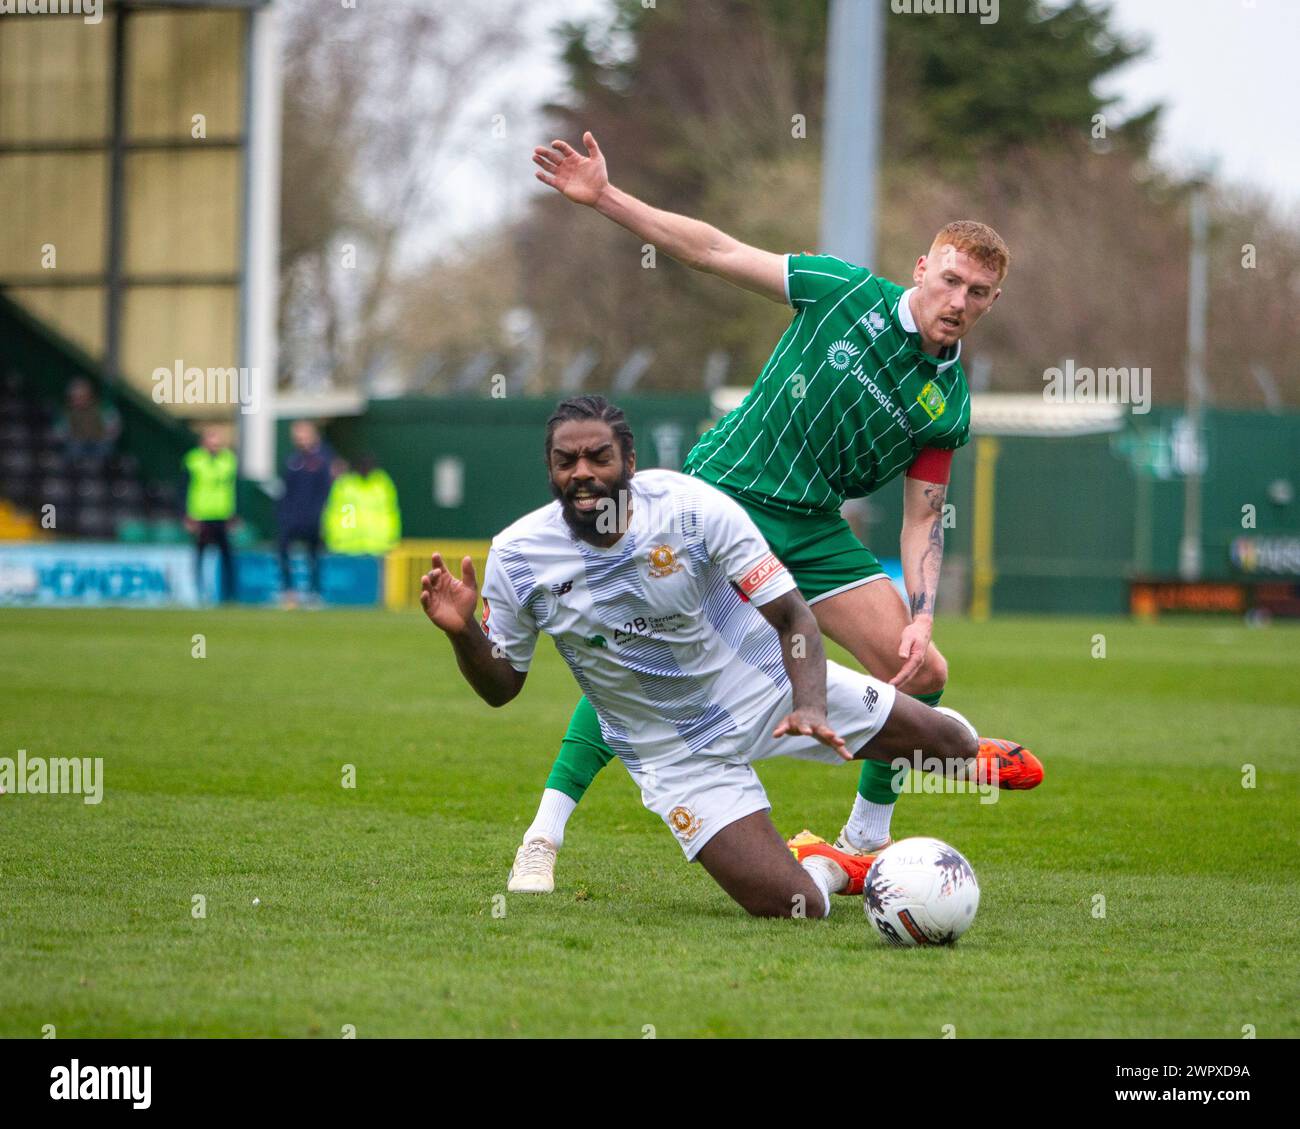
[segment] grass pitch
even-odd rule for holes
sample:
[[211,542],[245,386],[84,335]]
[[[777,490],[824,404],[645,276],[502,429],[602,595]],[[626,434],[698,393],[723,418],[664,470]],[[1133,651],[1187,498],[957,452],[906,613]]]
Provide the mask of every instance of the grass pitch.
[[[927,834],[950,840],[970,858],[983,888],[978,920],[956,949],[891,951],[876,939],[857,899],[839,898],[829,921],[753,921],[684,858],[617,762],[602,773],[571,822],[552,897],[505,896],[505,876],[578,692],[546,640],[520,700],[494,712],[463,684],[443,637],[417,614],[352,613],[0,611],[0,757],[103,757],[104,801],[93,807],[77,796],[0,795],[0,1036],[37,1037],[51,1023],[59,1036],[339,1036],[351,1024],[358,1036],[1191,1036],[1300,1036],[1299,993],[1300,629],[1249,629],[1229,621],[1142,626],[1094,619],[940,621],[936,636],[953,670],[946,700],[987,732],[1021,739],[1045,760],[1045,785],[983,806],[976,796],[903,795],[894,835]],[[780,760],[759,765],[780,830],[836,834],[853,798],[857,769]],[[1105,635],[1106,658],[1092,658],[1095,634]],[[355,766],[356,788],[341,787],[345,765]],[[191,657],[201,634],[207,657]]]

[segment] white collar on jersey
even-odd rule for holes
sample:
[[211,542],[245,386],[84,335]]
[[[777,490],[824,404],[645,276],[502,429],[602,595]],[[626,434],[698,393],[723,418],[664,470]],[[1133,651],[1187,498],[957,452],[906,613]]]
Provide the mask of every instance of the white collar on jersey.
[[[903,329],[909,333],[918,333],[918,327],[910,307],[910,299],[918,288],[914,286],[904,292],[900,298],[896,311],[896,316]],[[958,340],[953,356],[937,365],[936,372],[941,372],[956,362],[960,356],[962,341]]]

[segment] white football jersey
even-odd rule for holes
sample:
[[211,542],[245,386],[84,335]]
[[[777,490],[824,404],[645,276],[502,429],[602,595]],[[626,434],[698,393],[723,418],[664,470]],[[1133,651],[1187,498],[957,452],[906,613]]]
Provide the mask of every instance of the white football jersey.
[[677,472],[656,469],[636,473],[631,480],[631,514],[625,534],[610,548],[596,547],[576,537],[564,520],[558,500],[525,516],[493,539],[483,584],[484,630],[516,670],[528,670],[539,633],[549,634],[600,718],[604,740],[632,766],[651,760],[669,763],[697,753],[727,756],[745,752],[754,727],[789,689],[778,635],[755,608],[797,587],[746,512],[735,500],[701,480]]

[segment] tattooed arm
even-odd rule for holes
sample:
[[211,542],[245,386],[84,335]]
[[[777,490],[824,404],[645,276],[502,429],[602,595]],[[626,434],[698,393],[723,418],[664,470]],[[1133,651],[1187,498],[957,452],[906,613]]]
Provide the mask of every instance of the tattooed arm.
[[905,582],[908,591],[911,621],[902,634],[898,653],[905,663],[890,684],[901,686],[911,679],[923,662],[930,643],[944,543],[942,518],[947,486],[910,477],[905,479],[903,524],[900,540],[900,550]]

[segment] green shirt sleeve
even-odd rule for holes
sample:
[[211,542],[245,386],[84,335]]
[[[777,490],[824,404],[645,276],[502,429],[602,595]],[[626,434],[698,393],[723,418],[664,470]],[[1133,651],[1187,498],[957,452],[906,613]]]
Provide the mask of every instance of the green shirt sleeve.
[[794,308],[799,309],[811,304],[851,283],[860,281],[871,273],[864,268],[853,265],[833,256],[804,254],[788,254],[786,258],[786,282],[788,298]]

